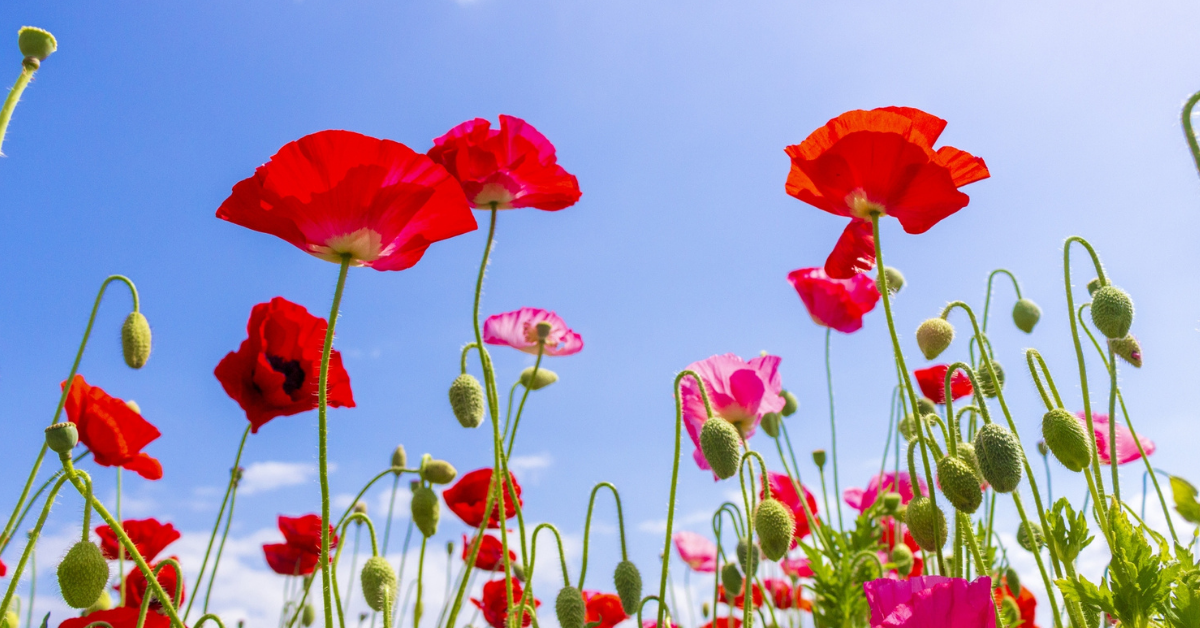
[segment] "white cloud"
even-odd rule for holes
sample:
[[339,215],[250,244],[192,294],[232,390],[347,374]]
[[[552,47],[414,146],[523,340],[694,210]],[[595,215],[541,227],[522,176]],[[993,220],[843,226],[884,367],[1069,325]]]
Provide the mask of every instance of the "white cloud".
[[553,459],[549,453],[544,452],[539,454],[533,455],[515,456],[509,459],[508,465],[511,472],[520,477],[522,482],[532,482],[537,480],[539,471],[549,468],[553,463]]
[[[697,511],[684,516],[676,516],[673,523],[673,528],[676,532],[684,527],[711,521],[712,513],[703,511]],[[659,534],[665,533],[667,527],[667,523],[665,519],[658,519],[654,520],[647,520],[638,524],[638,530],[645,532]]]
[[310,481],[312,477],[316,475],[317,469],[313,463],[299,463],[275,461],[254,462],[246,468],[238,489],[238,494],[247,495],[271,491],[276,489],[304,484]]

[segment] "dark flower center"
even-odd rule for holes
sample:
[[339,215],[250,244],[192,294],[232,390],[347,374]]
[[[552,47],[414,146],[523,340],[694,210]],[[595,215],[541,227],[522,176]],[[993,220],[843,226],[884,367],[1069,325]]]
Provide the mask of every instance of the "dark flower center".
[[282,374],[286,377],[282,387],[285,393],[291,395],[303,385],[305,378],[305,373],[298,360],[285,361],[282,357],[267,355],[267,359],[273,370]]

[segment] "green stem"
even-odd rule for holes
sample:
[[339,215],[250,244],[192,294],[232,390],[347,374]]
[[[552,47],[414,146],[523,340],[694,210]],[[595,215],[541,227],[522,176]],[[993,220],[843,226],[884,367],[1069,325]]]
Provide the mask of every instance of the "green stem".
[[13,572],[2,603],[0,603],[0,617],[6,617],[16,589],[26,565],[30,559],[38,538],[49,514],[50,509],[54,502],[57,495],[63,484],[69,479],[65,475],[57,479],[50,492],[46,502],[30,534],[28,542]]
[[1107,279],[1097,254],[1091,245],[1083,238],[1073,235],[1064,243],[1064,278],[1068,317],[1078,364],[1082,397],[1088,433],[1093,435],[1091,442],[1092,466],[1100,501],[1093,507],[1104,508],[1105,494],[1099,463],[1099,458],[1094,436],[1094,428],[1086,368],[1083,351],[1075,318],[1075,310],[1070,271],[1070,247],[1072,243],[1077,242],[1084,247],[1089,254],[1102,285],[1107,283]]
[[1198,170],[1200,170],[1200,147],[1193,129],[1192,118],[1192,113],[1195,106],[1200,99],[1200,91],[1190,97],[1186,102],[1182,112],[1182,123],[1185,136],[1190,150]]
[[[10,90],[8,95],[0,112],[0,148],[2,146],[11,117],[22,94],[32,79],[40,64],[36,59],[25,59],[22,64],[22,70],[16,82]],[[0,156],[4,156],[2,150],[0,150]]]
[[233,478],[233,490],[230,495],[229,506],[229,511],[214,560],[202,609],[202,613],[207,613],[207,611],[212,589],[215,582],[221,558],[223,554],[223,549],[229,534],[234,514],[234,509],[236,501],[238,478],[238,469],[236,466],[230,471]]
[[534,384],[544,353],[545,345],[543,340],[539,339],[538,344],[538,352],[535,364],[529,378],[529,385],[525,386],[525,390],[520,400],[509,437],[509,441],[505,453],[506,458],[510,457],[515,441],[516,434],[526,401]]
[[[570,582],[568,567],[565,558],[561,536],[558,530],[553,524],[547,523],[543,523],[535,527],[532,534],[531,549],[531,557],[530,564],[536,567],[537,536],[540,531],[544,529],[549,529],[554,535],[557,545],[560,565],[562,570],[564,586],[569,586]],[[532,570],[527,576],[527,581],[532,581]]]
[[423,613],[423,571],[425,554],[428,538],[422,534],[422,540],[418,565],[418,571],[416,601],[414,607],[414,611],[413,628],[419,628],[420,621]]
[[[350,504],[338,520],[334,527],[339,527],[351,517],[353,510],[355,504],[359,503],[365,492],[379,480],[391,473],[396,473],[395,468],[390,467],[379,473],[368,482],[353,499]],[[413,469],[403,469],[400,471],[417,472]],[[397,479],[401,473],[397,473]]]
[[328,448],[327,401],[328,371],[338,313],[345,285],[348,269],[352,259],[349,254],[343,254],[324,342],[318,387],[318,422],[319,474],[322,504],[321,519],[321,548],[319,558],[322,579],[323,609],[326,628],[333,628],[332,581],[328,567],[330,554],[330,494],[328,475]]
[[[1051,579],[1044,564],[1040,551],[1040,547],[1034,541],[1034,548],[1033,553],[1045,586],[1046,595],[1051,607],[1051,613],[1057,627],[1062,628],[1061,618],[1058,608]],[[1023,504],[1018,491],[1013,491],[1012,496],[1023,526],[1030,530],[1030,539],[1034,538]],[[1054,555],[1053,543],[1048,543],[1052,556]],[[1043,524],[1043,530],[1049,530]]]
[[[195,582],[192,586],[197,589],[203,581],[212,547],[220,527],[221,521],[224,516],[224,512],[236,484],[237,474],[243,449],[252,427],[248,425],[240,441],[235,458],[226,492],[216,517],[205,552],[200,571]],[[192,596],[188,603],[183,616],[185,621],[190,613],[191,608],[196,596]]]
[[31,538],[29,542],[34,548],[30,555],[30,578],[29,603],[27,608],[26,627],[33,628],[33,611],[36,600],[36,583],[37,579],[36,564],[36,545],[35,540]]
[[[115,496],[116,516],[119,526],[123,528],[123,519],[121,506],[122,488],[122,468],[118,466],[116,469],[116,491]],[[126,597],[126,580],[124,574],[124,561],[125,555],[123,546],[118,546],[118,562],[119,570],[118,575],[120,586],[119,591],[121,604],[124,605]]]
[[[32,498],[28,499],[21,513],[17,518],[14,529],[19,529],[24,520],[42,493],[62,475],[63,471],[61,469],[56,472],[42,484],[34,494]],[[90,450],[86,450],[74,458],[72,462],[78,462],[90,454]],[[7,546],[7,542],[12,539],[6,539],[0,545],[0,553]]]
[[840,532],[844,532],[844,526],[840,503],[841,495],[839,477],[834,396],[830,356],[831,338],[832,328],[826,328],[824,351],[825,365],[829,406],[831,437],[831,454],[833,466],[833,480],[835,488],[835,501],[838,505],[837,514]]
[[351,560],[350,575],[345,598],[347,612],[352,602],[352,595],[355,579],[354,575],[357,573],[357,557],[359,550],[359,546],[361,530],[361,524],[355,526],[355,530],[353,539]]
[[587,570],[589,553],[590,530],[596,496],[601,488],[608,488],[613,494],[616,504],[619,523],[622,561],[628,560],[621,502],[619,494],[615,486],[607,482],[601,482],[596,485],[591,492],[586,516],[583,543],[581,571],[577,588],[582,591]]
[[[957,512],[957,525],[964,528],[968,546],[975,560],[979,566],[979,571],[982,575],[985,569],[985,564],[972,528],[969,517],[961,512]],[[992,606],[995,614],[997,627],[1002,626],[999,607],[994,600]],[[960,562],[964,561],[956,561],[956,565]]]

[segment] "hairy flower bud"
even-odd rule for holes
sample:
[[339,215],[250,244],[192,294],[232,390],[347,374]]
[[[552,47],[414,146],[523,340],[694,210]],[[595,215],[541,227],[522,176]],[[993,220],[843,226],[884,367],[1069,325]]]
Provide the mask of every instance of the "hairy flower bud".
[[315,622],[316,616],[315,608],[310,604],[305,604],[301,616],[301,624],[306,627],[310,626]]
[[1044,440],[1039,440],[1036,445],[1038,453],[1045,458],[1049,453],[1049,449]]
[[1009,567],[1006,571],[1004,580],[1010,593],[1011,593],[1013,597],[1019,597],[1021,586],[1019,576],[1015,569]]
[[561,628],[583,628],[586,615],[586,605],[579,589],[568,585],[559,590],[555,603],[555,612]]
[[391,458],[391,465],[393,469],[402,469],[406,467],[407,463],[407,456],[406,451],[403,445],[398,445],[394,451]]
[[979,383],[980,391],[985,397],[991,398],[995,398],[1003,387],[1005,382],[1005,373],[999,362],[991,358],[990,363],[995,372],[996,378],[993,380],[991,371],[986,364],[981,362],[976,372],[976,376]]
[[924,396],[920,396],[917,400],[917,406],[920,416],[924,416],[932,414],[937,414],[937,406],[933,400]]
[[1023,523],[1018,527],[1017,540],[1019,546],[1028,551],[1032,552],[1044,545],[1045,542],[1043,530],[1039,524],[1030,520],[1027,524]]
[[954,328],[947,320],[938,317],[925,320],[919,327],[916,333],[917,344],[925,358],[932,360],[942,353],[952,343],[954,336]]
[[1020,482],[1022,474],[1023,453],[1016,437],[1006,428],[996,423],[991,423],[983,425],[975,436],[974,443],[975,451],[983,477],[998,493],[1009,493],[1016,489]]
[[1108,339],[1108,344],[1113,353],[1120,357],[1136,368],[1140,368],[1143,364],[1142,359],[1142,353],[1139,341],[1132,334],[1128,334],[1121,339]]
[[966,462],[956,457],[946,456],[937,462],[937,472],[942,491],[953,506],[958,510],[968,514],[974,513],[980,505],[982,500],[982,491],[977,477],[974,472]]
[[1085,469],[1091,461],[1091,446],[1084,427],[1071,413],[1060,407],[1046,413],[1043,418],[1042,427],[1043,438],[1047,447],[1062,464],[1071,471],[1079,472]]
[[463,427],[470,428],[478,427],[482,423],[485,408],[484,399],[484,394],[481,384],[474,376],[464,373],[456,378],[449,389],[449,398],[454,415]]
[[827,458],[825,450],[821,449],[817,449],[812,452],[812,458],[814,463],[819,469],[823,469]]
[[746,539],[739,539],[736,549],[738,561],[743,571],[749,576],[753,576],[757,571],[761,556],[761,552],[757,546],[751,543]]
[[129,313],[122,326],[122,345],[124,360],[129,367],[136,369],[142,368],[149,359],[151,351],[151,329],[145,316],[139,312]]
[[642,597],[642,579],[639,571],[634,563],[624,559],[618,564],[614,573],[614,585],[621,601],[622,607],[627,614],[631,615],[636,613]]
[[1017,626],[1021,621],[1021,613],[1019,605],[1013,597],[1004,596],[1001,605],[1001,617],[1005,626]]
[[721,583],[728,597],[734,597],[741,592],[743,585],[743,577],[735,563],[726,563],[721,570]]
[[542,367],[538,367],[535,377],[534,372],[534,367],[527,367],[522,372],[519,380],[521,385],[532,390],[538,390],[550,385],[558,381],[558,375],[550,370]]
[[771,412],[763,415],[760,425],[765,433],[772,438],[778,438],[782,416],[780,413]]
[[1094,295],[1097,290],[1104,285],[1099,278],[1094,278],[1087,283],[1087,290],[1090,296]]
[[784,418],[790,416],[796,412],[799,405],[798,400],[792,392],[783,389],[780,394],[785,399],[785,404],[780,413]]
[[721,479],[727,479],[737,473],[741,455],[740,453],[741,437],[736,427],[731,423],[718,417],[711,417],[704,422],[701,429],[700,438],[701,450],[713,471]]
[[947,538],[947,529],[945,517],[941,509],[936,507],[928,497],[920,496],[912,499],[907,506],[905,522],[914,539],[921,548],[927,551],[934,551],[945,545]]
[[366,502],[361,501],[357,501],[353,506],[352,511],[355,514],[368,515],[368,507]]
[[973,444],[966,442],[959,442],[957,445],[957,457],[968,465],[980,483],[985,482],[979,464],[977,455]]
[[896,513],[899,508],[902,504],[902,495],[893,491],[885,494],[883,500],[884,511],[887,513]]
[[448,484],[454,480],[457,474],[456,469],[449,462],[442,460],[430,460],[426,462],[421,471],[422,477],[433,484]]
[[1022,331],[1026,333],[1031,333],[1041,317],[1041,311],[1039,306],[1031,300],[1024,298],[1017,300],[1012,311],[1012,317],[1015,325]]
[[365,562],[361,572],[361,584],[363,595],[369,607],[375,611],[383,611],[395,601],[398,587],[397,577],[393,569],[383,556],[373,556]]
[[790,510],[775,498],[763,500],[758,506],[755,515],[755,527],[759,534],[764,555],[771,561],[779,561],[784,557],[790,548],[795,528],[795,521]]
[[18,29],[18,45],[23,57],[35,59],[40,62],[56,51],[57,45],[55,37],[46,30],[35,27],[27,26]]
[[81,541],[71,547],[57,568],[57,578],[63,598],[70,607],[84,610],[97,601],[104,589],[109,577],[109,567],[99,548],[91,542]]
[[1134,307],[1131,299],[1126,292],[1112,285],[1107,285],[1097,289],[1093,296],[1091,315],[1093,323],[1100,332],[1110,339],[1120,339],[1125,337],[1128,333],[1134,317]]
[[901,543],[896,546],[892,551],[890,555],[890,561],[895,565],[897,570],[901,576],[908,576],[911,572],[914,566],[914,556],[911,550],[905,545]]
[[418,485],[413,489],[411,501],[412,520],[426,538],[436,535],[440,514],[440,505],[437,495],[428,487]]
[[45,436],[47,445],[51,450],[63,455],[68,455],[71,450],[77,445],[79,439],[77,427],[73,422],[60,422],[52,425],[45,429]]
[[[884,273],[888,288],[889,294],[896,294],[902,289],[905,283],[905,279],[902,273],[893,267],[885,266]],[[882,286],[880,285],[878,277],[876,277],[876,287],[878,292],[882,295]]]

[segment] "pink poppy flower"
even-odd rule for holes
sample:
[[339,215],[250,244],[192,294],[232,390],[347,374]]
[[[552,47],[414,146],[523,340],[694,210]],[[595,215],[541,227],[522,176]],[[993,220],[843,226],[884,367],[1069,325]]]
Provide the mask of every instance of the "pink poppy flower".
[[715,544],[706,537],[698,533],[687,531],[681,531],[673,534],[673,541],[680,557],[693,570],[698,572],[711,573],[715,572],[717,548]]
[[[1141,457],[1131,431],[1125,426],[1117,424],[1116,429],[1116,438],[1118,465],[1122,465],[1137,460]],[[1109,439],[1109,419],[1108,415],[1093,412],[1093,423],[1100,464],[1111,464],[1111,456]],[[1147,457],[1156,451],[1155,443],[1145,436],[1138,437]],[[1086,416],[1081,412],[1076,412],[1076,418],[1086,430]]]
[[[909,472],[902,471],[897,474],[893,472],[885,472],[881,483],[879,475],[873,475],[870,480],[866,489],[856,488],[849,488],[842,492],[845,503],[860,512],[865,512],[875,501],[880,494],[885,494],[889,492],[898,492],[901,496],[903,504],[908,504],[914,496],[913,488]],[[918,478],[922,494],[928,493],[928,488],[923,479]]]
[[870,627],[875,628],[996,628],[990,577],[984,576],[970,582],[964,579],[941,576],[923,576],[904,580],[879,579],[864,583],[863,587],[871,610]]
[[805,577],[810,578],[815,575],[810,566],[808,558],[792,558],[786,557],[779,563],[783,572],[790,577],[803,578]]
[[[785,404],[778,367],[781,359],[777,356],[766,356],[755,358],[747,362],[732,353],[714,356],[690,365],[686,368],[699,374],[704,383],[715,416],[733,423],[746,438],[752,436],[765,413],[781,411]],[[696,382],[692,377],[684,377],[681,392],[684,421],[695,447],[693,458],[701,469],[711,469],[701,450],[699,440],[701,428],[708,416]]]
[[583,348],[583,341],[579,334],[570,329],[556,313],[536,308],[524,307],[518,310],[488,317],[485,321],[483,329],[483,339],[486,344],[505,345],[533,355],[538,353],[537,324],[546,321],[551,327],[549,334],[545,341],[544,356],[563,356],[575,354]]
[[880,296],[874,279],[864,273],[858,273],[848,279],[834,279],[829,277],[823,268],[806,268],[793,271],[787,277],[797,292],[813,320],[819,325],[831,328],[844,333],[850,333],[861,329],[863,316],[874,308]]

